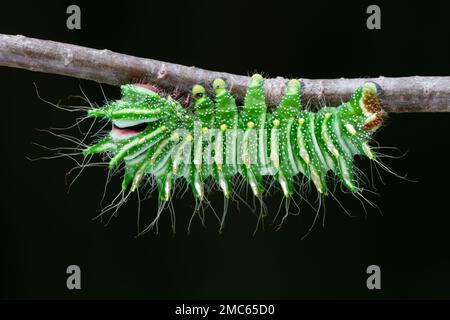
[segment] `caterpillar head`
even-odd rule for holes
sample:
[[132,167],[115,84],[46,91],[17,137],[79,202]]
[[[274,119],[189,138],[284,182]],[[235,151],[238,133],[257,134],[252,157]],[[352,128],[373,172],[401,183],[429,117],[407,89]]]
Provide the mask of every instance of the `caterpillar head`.
[[361,97],[359,101],[360,106],[363,114],[365,116],[364,129],[370,132],[376,131],[381,125],[385,117],[385,113],[377,96],[378,92],[377,88],[375,84],[371,82],[366,82],[362,87]]

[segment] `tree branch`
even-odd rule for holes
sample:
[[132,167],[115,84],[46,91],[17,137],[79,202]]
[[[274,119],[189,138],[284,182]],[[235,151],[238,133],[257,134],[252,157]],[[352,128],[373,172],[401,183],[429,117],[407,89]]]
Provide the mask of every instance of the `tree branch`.
[[[117,53],[107,50],[100,50],[62,43],[25,37],[20,35],[15,36],[0,34],[0,65],[91,80],[112,85],[117,85],[139,81],[155,84],[166,89],[171,89],[175,87],[182,92],[190,92],[192,86],[198,83],[203,85],[211,91],[210,85],[215,78],[223,78],[228,84],[234,96],[242,102],[250,78],[244,76],[212,71],[126,55]],[[385,77],[357,79],[325,79],[321,80],[299,79],[302,83],[302,95],[304,100],[313,104],[317,104],[325,101],[329,104],[336,105],[349,98],[352,92],[365,81],[374,81],[382,90],[382,101],[384,109],[389,112],[450,112],[450,77],[414,77],[389,78]],[[287,80],[280,77],[265,80],[265,86],[268,104],[273,106],[279,101],[284,92]]]

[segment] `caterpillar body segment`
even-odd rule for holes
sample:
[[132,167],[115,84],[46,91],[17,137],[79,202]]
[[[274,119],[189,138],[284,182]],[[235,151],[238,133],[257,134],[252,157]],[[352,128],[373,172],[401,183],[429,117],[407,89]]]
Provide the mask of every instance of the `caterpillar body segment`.
[[316,112],[303,110],[301,100],[301,83],[297,80],[289,80],[286,91],[277,108],[268,112],[264,91],[264,79],[256,73],[251,78],[243,106],[238,108],[235,100],[228,90],[224,80],[216,79],[213,83],[214,97],[209,97],[202,86],[197,85],[192,88],[192,108],[186,109],[178,101],[160,94],[140,85],[125,85],[121,87],[122,98],[103,107],[88,111],[90,116],[108,119],[113,123],[110,135],[84,150],[84,154],[107,153],[111,155],[109,166],[113,168],[124,162],[125,170],[122,187],[133,191],[152,174],[155,178],[161,200],[170,201],[176,179],[183,178],[187,180],[195,197],[201,201],[205,196],[204,182],[209,176],[213,179],[226,198],[231,197],[233,190],[232,178],[238,174],[242,175],[255,196],[260,198],[264,192],[264,176],[271,176],[277,181],[285,196],[290,197],[295,191],[294,179],[298,174],[306,177],[321,195],[328,195],[327,175],[331,170],[349,191],[358,192],[359,188],[354,175],[353,158],[358,154],[376,159],[369,145],[372,134],[380,127],[385,115],[377,98],[377,87],[372,83],[365,83],[355,91],[350,100],[335,108],[325,107]]
[[261,139],[266,138],[263,136],[267,115],[267,109],[263,86],[263,79],[261,75],[255,74],[251,78],[247,92],[244,101],[244,105],[239,115],[239,126],[243,131],[243,139],[241,147],[242,162],[241,169],[242,174],[250,186],[253,193],[256,197],[261,197],[264,188],[263,183],[262,172],[265,167],[266,161],[266,155],[264,150],[259,150],[262,148]]

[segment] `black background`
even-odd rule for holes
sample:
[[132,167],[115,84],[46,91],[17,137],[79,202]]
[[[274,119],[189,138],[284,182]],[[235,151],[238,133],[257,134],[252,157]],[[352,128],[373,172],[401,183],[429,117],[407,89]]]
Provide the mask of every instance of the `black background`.
[[[80,115],[57,110],[38,99],[33,85],[34,81],[42,97],[53,102],[60,100],[68,104],[67,96],[80,94],[80,85],[91,100],[101,105],[103,97],[98,83],[1,67],[0,72],[3,199],[1,217],[1,295],[5,298],[149,298],[153,299],[264,298],[450,298],[450,217],[448,207],[448,114],[392,114],[375,139],[383,146],[399,147],[400,152],[388,150],[393,156],[409,152],[400,159],[384,159],[393,170],[419,182],[407,182],[382,171],[383,182],[374,174],[375,186],[380,196],[368,195],[380,208],[384,216],[366,204],[367,214],[352,196],[338,192],[336,196],[356,218],[349,218],[333,198],[327,199],[325,228],[319,223],[305,240],[300,240],[312,223],[314,212],[303,202],[301,215],[290,217],[278,233],[271,227],[252,236],[256,219],[245,206],[231,205],[225,234],[219,235],[216,221],[211,211],[207,211],[207,229],[195,219],[190,236],[184,231],[195,204],[190,194],[174,202],[177,213],[177,234],[172,236],[168,214],[161,219],[158,235],[148,234],[136,239],[137,199],[132,197],[107,227],[90,219],[98,214],[107,170],[102,168],[86,168],[67,194],[64,174],[75,165],[68,159],[29,161],[26,157],[50,156],[51,152],[35,146],[32,142],[54,147],[71,144],[37,130],[71,125]],[[366,9],[370,2],[314,1],[273,2],[185,1],[72,2],[81,5],[82,30],[72,31],[66,29],[66,8],[71,2],[47,3],[8,1],[0,6],[0,32],[65,42],[231,73],[248,74],[257,71],[269,76],[317,78],[423,75],[450,75],[450,6],[444,2],[430,1],[415,4],[409,1],[376,2],[382,9],[382,30],[371,31],[366,28]],[[67,265],[78,264],[82,271],[82,291],[68,291],[65,285]],[[380,265],[382,272],[382,290],[369,291],[366,287],[366,267],[372,264]],[[141,203],[142,223],[149,222],[158,205],[154,197]],[[266,199],[273,217],[282,198],[278,191]],[[109,200],[117,192],[121,180],[116,176],[108,189]],[[118,88],[102,86],[109,98],[118,98]],[[210,201],[221,211],[221,194],[213,194]],[[368,160],[358,163],[369,174]],[[81,137],[75,129],[69,133]]]

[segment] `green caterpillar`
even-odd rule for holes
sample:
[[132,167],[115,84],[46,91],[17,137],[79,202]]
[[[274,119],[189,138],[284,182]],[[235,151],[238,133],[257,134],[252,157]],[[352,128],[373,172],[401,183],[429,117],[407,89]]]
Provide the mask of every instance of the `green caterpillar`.
[[256,74],[251,77],[243,106],[238,108],[223,79],[216,79],[212,84],[215,94],[214,101],[207,95],[204,87],[197,85],[192,88],[192,108],[185,108],[176,99],[161,96],[158,92],[145,85],[128,84],[121,87],[122,98],[103,107],[89,110],[87,115],[111,120],[113,127],[110,134],[95,144],[84,150],[84,155],[107,152],[110,156],[109,167],[113,169],[123,162],[125,170],[121,189],[133,191],[152,174],[155,178],[161,201],[170,201],[176,179],[183,178],[187,180],[195,197],[201,201],[205,199],[204,182],[210,175],[228,199],[232,196],[232,178],[239,173],[249,185],[255,197],[261,198],[265,190],[264,176],[272,176],[279,184],[285,197],[291,197],[295,190],[294,178],[300,173],[310,181],[321,195],[328,195],[327,173],[333,171],[345,187],[355,194],[360,190],[354,176],[353,159],[355,155],[363,155],[374,161],[375,155],[368,144],[374,131],[381,126],[385,114],[377,97],[377,89],[375,83],[365,83],[354,92],[349,101],[335,108],[325,107],[316,112],[303,110],[301,102],[301,83],[297,80],[289,80],[285,94],[277,107],[271,113],[266,106],[262,75]]

